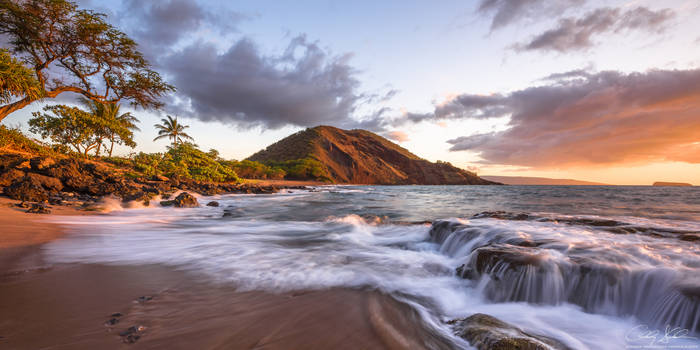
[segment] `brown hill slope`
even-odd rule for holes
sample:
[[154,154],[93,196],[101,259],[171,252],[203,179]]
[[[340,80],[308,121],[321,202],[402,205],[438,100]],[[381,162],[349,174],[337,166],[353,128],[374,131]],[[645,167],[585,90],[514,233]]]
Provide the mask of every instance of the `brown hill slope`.
[[475,174],[443,162],[433,163],[422,159],[394,143],[380,136],[365,130],[344,130],[328,126],[319,126],[301,131],[285,138],[252,155],[249,160],[269,163],[308,158],[314,159],[322,163],[332,180],[337,183],[370,184],[415,184],[438,185],[444,184],[463,185],[488,185],[497,183],[481,179]]

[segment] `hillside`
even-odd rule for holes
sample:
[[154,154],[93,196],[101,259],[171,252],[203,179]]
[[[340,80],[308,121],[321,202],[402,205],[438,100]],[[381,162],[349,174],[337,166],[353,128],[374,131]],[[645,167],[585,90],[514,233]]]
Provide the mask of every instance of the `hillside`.
[[500,182],[509,185],[566,185],[589,186],[604,186],[609,184],[585,181],[570,179],[558,179],[539,177],[506,176],[494,176],[486,175],[481,178],[492,181]]
[[301,131],[285,138],[252,155],[249,160],[268,164],[272,164],[304,159],[311,159],[319,162],[324,169],[328,179],[336,183],[371,184],[415,184],[438,185],[444,184],[461,185],[488,185],[497,183],[485,180],[472,173],[443,162],[433,163],[422,159],[394,143],[380,136],[365,130],[344,130],[328,126],[319,126]]

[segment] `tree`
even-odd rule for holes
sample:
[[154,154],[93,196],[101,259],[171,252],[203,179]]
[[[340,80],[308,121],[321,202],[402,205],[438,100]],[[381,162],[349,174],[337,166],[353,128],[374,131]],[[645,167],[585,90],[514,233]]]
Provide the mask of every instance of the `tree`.
[[29,120],[30,130],[32,132],[40,134],[42,138],[49,138],[54,142],[71,146],[79,153],[87,157],[88,152],[98,147],[103,137],[100,133],[106,128],[103,120],[88,112],[81,110],[80,108],[61,105],[45,106],[42,111],[49,113],[33,112],[33,118]]
[[112,156],[114,144],[122,144],[133,148],[137,145],[133,140],[133,131],[141,130],[135,124],[139,120],[128,112],[120,114],[120,104],[109,104],[85,99],[80,100],[92,115],[102,120],[102,130],[96,130],[96,133],[99,137],[99,144],[96,150],[96,155],[98,155],[105,139],[109,141],[110,145],[108,153],[110,158]]
[[19,60],[11,56],[9,52],[4,49],[0,49],[0,103],[10,103],[13,99],[28,96],[34,99],[38,99],[42,97],[42,91],[37,81],[34,76],[33,71],[28,68]]
[[185,139],[193,140],[194,139],[183,131],[189,127],[189,126],[178,123],[177,117],[173,118],[169,115],[167,115],[167,119],[162,119],[162,124],[157,124],[153,125],[158,129],[158,136],[152,141],[155,141],[166,137],[172,139],[172,145],[174,146],[179,143],[183,143]]
[[[11,96],[11,101],[4,99],[0,108],[0,121],[10,114],[42,98],[54,98],[65,91],[79,94],[90,100],[106,103],[116,103],[124,100],[143,108],[161,108],[159,98],[169,92],[174,91],[174,87],[163,81],[159,74],[151,69],[149,64],[137,49],[137,44],[125,34],[105,21],[105,15],[89,10],[78,9],[75,3],[64,0],[0,0],[0,34],[9,38],[12,51],[17,57],[2,57],[3,67],[6,61],[12,68],[7,72],[2,70],[0,80],[13,82],[14,88],[6,91],[3,84],[3,95]],[[17,64],[21,61],[30,67],[23,70]],[[34,86],[37,88],[26,88],[22,86]]]

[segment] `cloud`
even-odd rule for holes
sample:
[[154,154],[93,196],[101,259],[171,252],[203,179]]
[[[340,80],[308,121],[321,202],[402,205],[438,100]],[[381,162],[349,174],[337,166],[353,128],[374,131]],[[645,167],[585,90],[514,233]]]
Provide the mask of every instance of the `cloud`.
[[[218,53],[214,46],[204,43],[195,43],[163,59],[163,66],[178,89],[178,102],[172,103],[171,107],[204,121],[217,121],[244,126],[263,126],[271,128],[278,128],[286,125],[311,126],[322,124],[345,125],[356,123],[350,116],[356,111],[357,106],[369,97],[357,92],[359,83],[355,76],[357,72],[349,63],[350,54],[336,56],[320,48],[317,43],[308,41],[304,35],[292,39],[284,53],[277,55],[264,55],[250,39],[241,39],[223,53]],[[378,110],[376,119],[384,113]],[[376,120],[365,121],[379,125]]]
[[124,0],[124,12],[117,14],[117,19],[129,32],[136,40],[152,59],[156,59],[176,43],[203,28],[209,28],[218,33],[223,34],[237,31],[237,25],[248,17],[240,13],[222,8],[214,10],[210,7],[205,7],[193,0],[155,0],[151,1],[133,0]]
[[514,46],[519,50],[536,50],[566,52],[586,49],[594,46],[593,40],[595,36],[606,33],[619,33],[624,31],[639,30],[650,32],[662,32],[669,21],[675,16],[675,12],[669,9],[654,11],[644,7],[637,7],[624,12],[618,8],[600,8],[590,12],[578,19],[570,17],[560,19],[556,28],[548,30],[534,37],[527,43]]
[[405,132],[396,130],[396,131],[387,132],[382,135],[385,136],[385,137],[398,142],[404,142],[409,141],[409,137],[407,133]]
[[[538,167],[555,167],[569,165],[608,165],[614,163],[635,163],[658,161],[674,161],[700,163],[700,69],[686,70],[653,70],[643,73],[626,74],[613,71],[590,73],[575,71],[546,77],[545,84],[491,97],[461,95],[450,101],[450,116],[468,118],[491,115],[510,117],[509,128],[503,131],[461,137],[447,141],[452,145],[451,151],[469,150],[480,153],[484,163]],[[433,118],[439,118],[440,107],[436,107]]]
[[578,7],[584,4],[587,0],[482,0],[477,8],[477,12],[483,15],[492,16],[491,27],[492,31],[506,26],[519,21],[529,19],[529,20],[542,18],[554,14],[560,14],[570,8]]

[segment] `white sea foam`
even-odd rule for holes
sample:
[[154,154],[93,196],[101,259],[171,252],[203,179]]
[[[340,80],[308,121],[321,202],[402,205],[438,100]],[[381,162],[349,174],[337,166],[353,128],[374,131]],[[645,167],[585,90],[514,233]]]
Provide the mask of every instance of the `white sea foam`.
[[[331,188],[342,193],[294,191],[286,194],[267,196],[228,195],[200,198],[200,203],[215,199],[221,203],[221,208],[204,207],[193,209],[151,208],[120,211],[97,217],[66,217],[56,219],[69,225],[75,234],[47,245],[46,252],[50,261],[116,264],[164,264],[204,274],[221,283],[228,283],[244,290],[280,291],[334,287],[371,288],[394,294],[412,304],[429,324],[451,336],[443,321],[482,312],[515,324],[531,332],[555,337],[575,349],[620,349],[626,347],[625,335],[638,321],[632,317],[588,313],[580,306],[565,302],[550,305],[508,301],[493,302],[484,291],[486,280],[472,281],[456,277],[455,270],[479,246],[500,240],[550,240],[542,246],[540,259],[561,265],[571,251],[584,251],[604,263],[616,264],[627,269],[648,269],[662,267],[675,271],[696,271],[699,252],[697,245],[638,234],[618,235],[589,227],[550,222],[515,221],[491,219],[457,219],[453,221],[475,230],[471,239],[454,235],[441,242],[431,242],[429,224],[392,224],[392,218],[348,213],[356,208],[351,202],[337,202],[337,215],[322,215],[329,212],[324,196],[356,196],[376,189]],[[220,218],[226,210],[235,212],[238,217]],[[387,209],[377,208],[377,212],[392,214],[390,204]],[[687,222],[673,227],[692,228],[693,223]],[[674,223],[653,222],[666,228]],[[640,220],[634,224],[647,225],[651,223]],[[459,344],[466,346],[462,340],[455,340]]]

